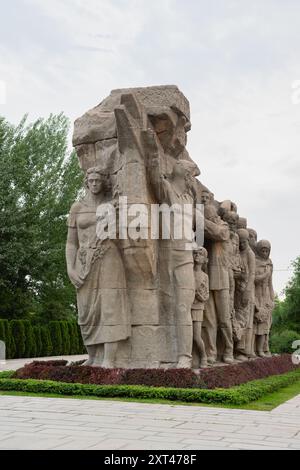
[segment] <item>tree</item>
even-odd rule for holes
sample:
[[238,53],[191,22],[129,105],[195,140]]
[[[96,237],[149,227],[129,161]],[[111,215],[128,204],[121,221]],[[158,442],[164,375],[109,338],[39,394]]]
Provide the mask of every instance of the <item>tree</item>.
[[61,328],[62,340],[62,354],[66,355],[70,355],[71,351],[71,344],[69,330],[67,321],[61,321],[60,324]]
[[288,284],[285,290],[285,299],[281,301],[277,299],[274,314],[274,330],[281,331],[286,330],[295,331],[300,333],[300,257],[295,260],[293,264],[294,271],[292,278]]
[[295,260],[293,264],[294,272],[292,277],[285,290],[285,296],[284,300],[276,299],[276,304],[273,316],[273,324],[271,338],[271,348],[272,352],[280,353],[285,352],[293,352],[293,344],[296,340],[300,340],[300,257]]
[[24,321],[22,320],[13,320],[11,323],[11,329],[12,335],[14,339],[16,347],[15,356],[15,358],[22,358],[25,356],[26,346],[26,341],[25,330]]
[[43,346],[42,333],[42,329],[40,325],[35,325],[37,326],[33,326],[33,333],[35,338],[36,350],[36,357],[41,357],[43,352]]
[[53,348],[52,346],[51,335],[49,330],[48,327],[44,326],[42,326],[41,329],[42,349],[40,356],[43,357],[47,357],[51,356]]
[[67,277],[65,262],[66,218],[72,203],[76,198],[82,183],[82,173],[79,168],[75,154],[68,155],[68,120],[63,115],[55,116],[51,115],[47,120],[40,119],[32,124],[27,124],[25,117],[18,126],[11,125],[4,118],[0,118],[0,318],[31,318],[37,316],[45,321],[74,317],[76,301],[74,289]]
[[51,339],[52,347],[52,353],[54,356],[58,356],[63,354],[63,343],[61,330],[60,323],[59,321],[51,321],[49,324],[50,335]]

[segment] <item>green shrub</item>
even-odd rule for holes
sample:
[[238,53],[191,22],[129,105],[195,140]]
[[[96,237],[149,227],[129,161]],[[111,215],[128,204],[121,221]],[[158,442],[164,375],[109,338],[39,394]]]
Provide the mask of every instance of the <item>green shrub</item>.
[[87,352],[85,345],[84,345],[82,337],[81,330],[80,326],[76,324],[78,338],[79,344],[79,354],[86,354]]
[[5,325],[6,331],[7,345],[7,357],[8,359],[12,359],[15,357],[16,353],[16,347],[14,338],[12,332],[11,326],[11,322],[7,322]]
[[21,358],[25,357],[26,347],[25,325],[23,320],[12,320],[11,323],[11,332],[14,339],[15,345],[16,346],[14,358]]
[[197,389],[160,388],[141,386],[129,386],[79,384],[58,382],[39,380],[25,380],[5,378],[0,373],[0,390],[9,391],[17,391],[31,393],[38,393],[57,394],[67,396],[103,397],[110,398],[118,397],[142,399],[155,399],[186,402],[191,403],[223,404],[242,405],[255,401],[267,394],[275,392],[300,380],[300,368],[287,374],[267,378],[252,382],[229,389],[215,389],[217,390]]
[[62,339],[62,354],[65,355],[70,355],[71,351],[71,343],[68,325],[68,322],[66,321],[61,321],[60,323]]
[[52,342],[50,332],[48,328],[49,327],[44,326],[40,328],[42,329],[41,330],[42,348],[40,356],[43,357],[47,357],[51,356],[53,348],[52,346]]
[[36,353],[35,357],[41,357],[43,352],[43,348],[42,335],[41,326],[38,325],[33,327],[33,332],[35,340],[36,348]]
[[49,327],[52,345],[52,354],[56,356],[62,355],[63,353],[63,349],[62,336],[60,322],[58,321],[54,321],[49,323]]
[[24,320],[25,336],[25,357],[28,358],[36,357],[37,353],[37,349],[35,340],[35,336],[33,330],[32,323],[28,320]]
[[292,348],[293,343],[298,340],[300,340],[300,334],[294,331],[288,330],[286,330],[279,333],[274,333],[271,335],[270,342],[270,347],[272,352],[280,354],[285,353],[293,353],[294,351]]
[[71,321],[69,323],[68,321],[68,326],[70,338],[71,347],[70,348],[70,354],[72,355],[76,355],[80,353],[79,346],[79,342],[77,325],[75,322]]

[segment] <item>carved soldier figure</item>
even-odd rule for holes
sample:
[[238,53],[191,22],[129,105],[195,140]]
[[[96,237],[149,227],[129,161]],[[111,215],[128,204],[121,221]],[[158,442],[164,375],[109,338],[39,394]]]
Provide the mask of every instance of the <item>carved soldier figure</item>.
[[[169,280],[173,287],[175,298],[175,313],[177,333],[177,341],[178,359],[177,368],[191,368],[192,362],[193,332],[191,310],[194,299],[195,293],[193,266],[193,234],[191,230],[190,237],[179,239],[174,239],[174,231],[171,229],[171,240],[161,240],[162,257],[165,257],[162,267],[162,274],[166,269],[168,276],[172,276]],[[194,206],[194,198],[189,182],[191,171],[191,163],[184,160],[180,160],[175,162],[172,174],[170,178],[160,173],[160,164],[156,154],[152,154],[152,162],[150,174],[152,185],[153,185],[160,203],[166,203],[170,207],[175,205],[183,209],[185,205]],[[171,228],[175,228],[174,217],[173,213],[173,223]]]
[[194,250],[194,266],[195,288],[195,299],[192,308],[193,334],[193,340],[200,356],[200,367],[208,367],[207,359],[204,342],[202,338],[202,326],[205,306],[209,298],[209,279],[207,273],[206,274],[208,260],[206,248],[201,247]]
[[270,258],[271,246],[270,242],[266,240],[260,240],[257,245],[256,269],[255,282],[255,308],[256,306],[255,321],[256,349],[259,357],[270,356],[269,345],[269,335],[272,324],[272,312],[274,308],[274,293],[272,280],[273,272],[273,264]]
[[205,219],[205,227],[206,245],[209,259],[208,270],[210,285],[210,296],[208,301],[203,325],[206,348],[208,359],[208,363],[212,364],[216,362],[218,357],[218,350],[217,341],[219,332],[219,340],[218,345],[222,343],[223,350],[221,359],[226,363],[230,364],[234,362],[233,353],[233,337],[230,304],[230,263],[228,253],[228,244],[230,237],[230,233],[228,224],[219,218],[218,224],[208,219]]
[[85,365],[94,366],[100,366],[104,368],[113,368],[117,352],[119,342],[125,340],[130,337],[130,327],[126,288],[126,281],[123,263],[120,253],[115,241],[108,239],[104,241],[98,239],[96,231],[97,219],[96,213],[98,206],[111,200],[107,178],[95,167],[87,171],[86,178],[87,196],[79,202],[74,203],[71,209],[68,221],[68,237],[66,251],[68,274],[71,281],[77,290],[78,319],[84,343],[88,351],[89,358]]
[[235,306],[235,311],[236,319],[243,333],[240,340],[236,343],[235,351],[237,360],[247,361],[251,353],[251,341],[248,343],[248,337],[253,335],[253,319],[252,310],[254,298],[255,263],[255,256],[249,244],[249,232],[245,229],[239,229],[238,231],[240,251],[241,267],[241,272],[236,275]]

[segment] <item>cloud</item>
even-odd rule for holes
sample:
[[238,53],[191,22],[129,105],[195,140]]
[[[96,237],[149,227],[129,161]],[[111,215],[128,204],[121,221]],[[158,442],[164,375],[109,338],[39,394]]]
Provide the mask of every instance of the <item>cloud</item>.
[[98,103],[114,88],[160,84],[177,84],[191,101],[193,127],[189,139],[189,151],[201,169],[203,182],[212,189],[218,199],[231,199],[237,202],[241,216],[248,216],[249,224],[258,230],[260,237],[272,239],[276,291],[281,291],[291,273],[285,269],[300,254],[298,238],[300,223],[297,217],[299,196],[300,104],[293,104],[293,83],[300,79],[299,51],[300,41],[299,17],[300,3],[295,0],[254,0],[246,4],[238,0],[217,0],[210,2],[203,0],[163,0],[150,2],[146,0],[15,0],[2,5],[2,23],[0,33],[0,81],[5,82],[7,90],[6,104],[0,104],[0,112],[15,123],[28,111],[31,119],[63,111],[73,120]]

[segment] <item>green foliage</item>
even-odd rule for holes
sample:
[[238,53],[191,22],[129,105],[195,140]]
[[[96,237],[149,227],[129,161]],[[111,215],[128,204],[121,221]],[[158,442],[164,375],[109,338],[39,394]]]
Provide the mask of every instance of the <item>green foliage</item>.
[[60,324],[61,328],[62,342],[62,354],[65,355],[70,355],[71,353],[71,340],[67,321],[61,321]]
[[68,138],[68,121],[63,115],[55,116],[51,115],[47,120],[40,119],[32,124],[27,124],[25,117],[18,126],[11,125],[4,118],[0,118],[0,317],[10,319],[15,319],[37,317],[46,322],[50,320],[69,318],[73,316],[75,311],[75,291],[67,277],[65,262],[66,218],[72,203],[76,198],[82,183],[82,175],[74,153],[68,156],[67,152]]
[[86,353],[81,337],[79,338],[79,330],[75,321],[54,321],[44,325],[38,324],[34,325],[28,320],[15,320],[9,321],[0,319],[0,339],[6,343],[6,355],[7,359],[18,358],[24,358],[44,357],[66,355],[76,355]]
[[75,322],[67,322],[68,327],[69,331],[71,345],[70,349],[70,353],[71,355],[75,355],[79,353],[80,351],[78,332],[77,325]]
[[52,346],[52,354],[57,355],[62,355],[63,353],[63,342],[60,324],[61,323],[57,321],[53,321],[49,323],[49,328]]
[[252,382],[229,389],[217,389],[215,390],[195,389],[160,388],[140,386],[118,386],[114,385],[110,386],[68,383],[37,380],[21,380],[6,378],[0,374],[0,390],[5,391],[17,391],[31,393],[37,393],[58,394],[66,396],[79,396],[112,398],[117,397],[144,399],[156,399],[196,403],[219,404],[242,405],[255,401],[267,394],[277,391],[300,380],[300,369],[283,375],[275,376]]
[[35,357],[42,357],[43,349],[42,333],[42,329],[40,325],[33,327],[33,333],[35,340],[36,348],[36,352]]
[[293,264],[294,272],[292,277],[285,290],[285,299],[283,300],[276,299],[276,306],[273,315],[273,324],[270,343],[272,352],[276,353],[293,352],[292,347],[293,342],[300,339],[300,256]]
[[55,354],[52,344],[51,336],[49,328],[46,326],[42,326],[44,327],[41,327],[42,349],[42,351],[40,355],[42,357],[47,357],[51,356],[52,352]]
[[25,357],[26,347],[26,335],[24,321],[20,320],[15,320],[11,321],[11,332],[14,339],[15,345],[16,346],[15,353],[15,358],[21,358]]
[[284,331],[278,333],[274,333],[271,337],[270,344],[271,352],[280,354],[287,353],[292,353],[295,351],[292,347],[293,343],[298,340],[299,342],[300,338],[300,333],[293,331],[288,330],[284,330]]
[[28,320],[24,320],[25,336],[26,340],[25,341],[25,357],[27,358],[36,357],[37,355],[37,350],[36,345],[35,338],[32,325],[30,321]]

